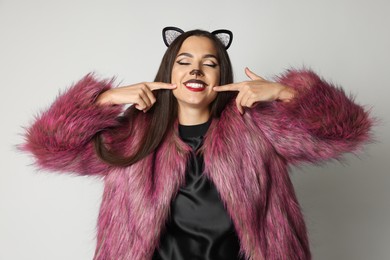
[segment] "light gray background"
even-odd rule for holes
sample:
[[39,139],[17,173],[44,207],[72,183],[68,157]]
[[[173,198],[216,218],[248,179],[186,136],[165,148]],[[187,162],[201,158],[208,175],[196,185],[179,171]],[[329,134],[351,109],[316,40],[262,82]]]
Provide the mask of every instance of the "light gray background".
[[246,65],[260,75],[270,78],[290,67],[308,66],[330,81],[342,86],[348,92],[355,93],[357,102],[372,107],[372,114],[381,119],[381,125],[375,128],[376,143],[368,145],[359,158],[347,154],[344,163],[332,162],[320,166],[306,166],[292,171],[292,177],[307,222],[314,259],[390,259],[389,124],[389,87],[390,5],[388,0],[358,1],[337,0],[215,1],[167,1],[39,0],[0,0],[0,104],[1,108],[0,183],[0,259],[51,259],[77,260],[92,259],[95,243],[95,225],[102,193],[102,183],[99,179],[39,172],[29,165],[32,161],[29,156],[15,151],[14,145],[22,142],[22,127],[32,122],[34,115],[48,107],[58,93],[90,71],[95,71],[104,78],[117,76],[117,83],[127,84],[153,80],[165,48],[161,38],[161,28],[172,25],[186,30],[198,28],[209,30],[225,28],[234,31],[234,41],[229,51],[234,66],[236,81],[246,80],[243,70]]

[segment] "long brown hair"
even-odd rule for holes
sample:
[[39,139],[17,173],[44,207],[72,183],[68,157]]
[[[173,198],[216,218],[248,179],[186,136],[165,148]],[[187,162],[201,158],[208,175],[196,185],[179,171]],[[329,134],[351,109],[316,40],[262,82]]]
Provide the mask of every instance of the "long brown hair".
[[[137,149],[131,155],[127,157],[107,148],[102,137],[102,132],[95,135],[94,140],[95,149],[98,156],[104,161],[112,165],[119,166],[128,166],[133,164],[145,157],[155,150],[163,140],[168,130],[172,128],[178,115],[178,106],[176,98],[173,95],[171,90],[165,90],[162,89],[153,91],[156,98],[156,102],[148,112],[146,113],[150,120],[147,131],[145,131]],[[220,69],[220,85],[228,84],[233,82],[233,74],[232,67],[229,56],[224,46],[216,36],[209,32],[201,30],[193,30],[184,33],[175,39],[168,48],[163,57],[158,71],[154,81],[159,82],[171,83],[171,74],[174,63],[179,50],[183,42],[190,36],[197,36],[206,37],[212,40],[217,51]],[[227,104],[236,94],[232,92],[220,92],[211,104],[210,111],[211,117],[219,117]],[[138,113],[143,113],[135,108],[135,106],[130,106],[122,116],[118,118],[120,124],[127,124],[129,131],[118,135],[118,140],[123,140],[130,136],[133,128],[132,122]],[[105,131],[114,131],[117,129],[108,129]]]

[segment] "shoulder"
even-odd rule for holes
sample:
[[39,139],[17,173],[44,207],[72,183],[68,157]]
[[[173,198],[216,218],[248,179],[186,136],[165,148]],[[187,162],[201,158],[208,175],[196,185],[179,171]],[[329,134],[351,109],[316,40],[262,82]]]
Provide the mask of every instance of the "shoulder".
[[220,118],[216,119],[216,126],[219,132],[224,133],[229,136],[233,135],[238,137],[242,135],[248,131],[257,131],[262,122],[269,120],[272,116],[275,110],[273,107],[274,105],[269,103],[265,104],[259,104],[255,107],[251,108],[246,108],[244,114],[240,114],[237,108],[234,100],[227,104],[225,108],[221,114]]

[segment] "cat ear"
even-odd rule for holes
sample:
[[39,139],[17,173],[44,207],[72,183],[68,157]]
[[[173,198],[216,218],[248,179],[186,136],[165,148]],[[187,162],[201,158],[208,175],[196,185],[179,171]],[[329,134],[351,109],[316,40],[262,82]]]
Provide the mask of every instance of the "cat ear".
[[[169,47],[174,40],[179,36],[185,32],[181,29],[176,27],[165,27],[162,32],[164,42],[167,47]],[[229,48],[232,42],[233,38],[233,34],[231,31],[223,29],[219,29],[221,30],[216,30],[212,32],[222,43],[225,47],[225,50]]]
[[225,49],[228,49],[230,46],[232,42],[233,38],[233,33],[231,31],[223,29],[219,29],[221,30],[216,30],[211,33],[213,34],[222,42],[225,47]]
[[179,28],[175,27],[165,27],[162,32],[163,39],[166,46],[169,47],[172,42],[179,36],[183,33],[185,32]]

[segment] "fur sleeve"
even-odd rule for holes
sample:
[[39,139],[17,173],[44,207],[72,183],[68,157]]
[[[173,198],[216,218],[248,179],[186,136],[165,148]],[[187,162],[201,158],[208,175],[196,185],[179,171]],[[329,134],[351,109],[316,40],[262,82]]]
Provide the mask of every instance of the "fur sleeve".
[[94,103],[97,96],[112,87],[112,81],[97,81],[92,74],[88,74],[83,78],[58,97],[48,110],[38,115],[35,121],[27,130],[25,134],[25,138],[26,142],[20,146],[21,150],[29,152],[33,154],[39,168],[64,172],[73,172],[81,174],[105,174],[108,166],[97,158],[91,139],[97,132],[103,129],[117,125],[116,118],[122,110],[122,106],[99,106]]
[[345,152],[353,152],[357,150],[366,142],[370,140],[370,131],[373,121],[363,107],[356,104],[352,97],[346,95],[343,90],[323,80],[312,71],[304,70],[300,71],[292,70],[278,78],[279,82],[295,89],[298,93],[294,100],[288,103],[274,102],[268,106],[259,106],[259,113],[255,113],[257,123],[278,153],[291,163],[302,161],[316,162],[333,158],[337,159]]

